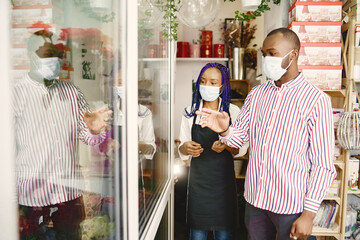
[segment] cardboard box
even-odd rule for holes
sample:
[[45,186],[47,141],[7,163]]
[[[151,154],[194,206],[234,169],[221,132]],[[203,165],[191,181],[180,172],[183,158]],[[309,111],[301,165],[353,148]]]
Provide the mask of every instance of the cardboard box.
[[289,10],[289,22],[296,21],[317,21],[315,22],[322,21],[341,21],[342,17],[342,2],[332,2],[326,3],[330,5],[323,5],[324,3],[323,1],[321,5],[319,5],[318,6],[319,2],[295,2]]
[[298,36],[301,42],[324,43],[340,43],[341,37],[341,22],[318,22],[320,23],[314,22],[292,22],[288,27],[293,30]]
[[333,66],[337,65],[341,65],[341,43],[329,44],[327,46],[325,42],[322,47],[321,44],[314,45],[310,45],[302,44],[301,48],[300,49],[298,61],[298,65],[329,65]]
[[302,72],[304,76],[307,81],[313,84],[317,87],[322,90],[337,90],[341,89],[342,77],[342,66],[337,66],[333,68],[339,68],[337,69],[327,69],[321,68],[318,66],[314,66],[314,68],[307,68],[301,69]]

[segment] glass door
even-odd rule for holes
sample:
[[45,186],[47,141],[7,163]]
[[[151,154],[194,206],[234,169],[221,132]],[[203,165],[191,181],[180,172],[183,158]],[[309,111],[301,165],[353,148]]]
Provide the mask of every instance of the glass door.
[[126,8],[118,1],[106,0],[13,0],[11,4],[10,39],[11,82],[13,86],[12,110],[14,114],[15,165],[20,239],[124,239],[129,236],[126,206],[124,202],[126,181],[125,173],[127,165],[126,133],[127,123],[124,119],[125,111],[122,88],[126,85],[123,71],[126,43],[123,39],[125,24]]
[[14,170],[16,187],[18,231],[22,239],[154,239],[161,221],[161,232],[168,228],[167,240],[171,236],[172,208],[167,207],[171,202],[173,188],[172,163],[173,147],[172,120],[174,50],[173,43],[163,37],[163,24],[170,20],[163,18],[164,13],[161,7],[147,0],[130,1],[100,0],[12,0],[10,6],[10,47],[9,51],[11,96],[11,110],[13,118],[12,134],[15,143]]
[[[164,1],[138,0],[138,86],[138,97],[139,151],[139,235],[140,239],[153,239],[155,235],[161,220],[170,210],[165,211],[165,207],[169,204],[172,187],[171,175],[172,163],[172,145],[171,120],[172,110],[171,106],[172,102],[172,75],[174,58],[173,43],[164,36],[164,30],[169,20],[170,19],[164,18]],[[172,219],[168,219],[166,222],[162,221],[162,231],[164,231],[164,224],[169,227]]]

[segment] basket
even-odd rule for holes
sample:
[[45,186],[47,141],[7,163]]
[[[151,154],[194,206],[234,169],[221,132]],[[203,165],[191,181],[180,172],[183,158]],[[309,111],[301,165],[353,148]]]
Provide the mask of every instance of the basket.
[[[349,112],[344,112],[339,121],[337,132],[337,138],[341,147],[347,150],[351,150],[360,149],[360,111],[347,111]],[[351,82],[358,101],[360,103],[359,99],[359,95],[353,78]],[[350,108],[351,102],[349,99],[351,99],[351,94],[352,92],[350,87],[346,96],[348,98],[346,102],[348,103]]]

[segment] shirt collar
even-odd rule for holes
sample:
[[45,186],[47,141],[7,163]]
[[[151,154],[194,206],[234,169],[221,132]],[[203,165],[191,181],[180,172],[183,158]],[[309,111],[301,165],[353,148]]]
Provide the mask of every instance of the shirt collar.
[[[201,111],[203,107],[203,99],[200,100],[199,111]],[[219,101],[218,110],[219,111],[222,101],[222,99],[223,98],[219,97]]]
[[43,91],[48,92],[48,89],[53,88],[56,84],[57,86],[58,81],[55,79],[53,84],[48,87],[46,87],[44,83],[41,83],[37,81],[32,79],[29,75],[30,74],[26,74],[25,80],[26,78],[27,82],[36,87],[41,89]]
[[[291,88],[295,87],[304,81],[304,77],[302,72],[301,72],[296,76],[298,77],[296,77],[290,81],[282,85],[281,88],[285,87],[287,88]],[[271,86],[276,87],[274,88],[278,88],[280,87],[276,86],[275,81],[271,80],[273,81],[269,81],[271,82]]]

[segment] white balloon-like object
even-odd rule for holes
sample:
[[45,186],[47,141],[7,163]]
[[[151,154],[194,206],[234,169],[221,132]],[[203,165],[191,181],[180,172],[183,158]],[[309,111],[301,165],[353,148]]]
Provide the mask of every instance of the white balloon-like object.
[[212,22],[215,18],[220,8],[220,0],[181,0],[181,4],[180,8],[178,12],[178,16],[182,23],[192,28],[201,28],[206,26]]

